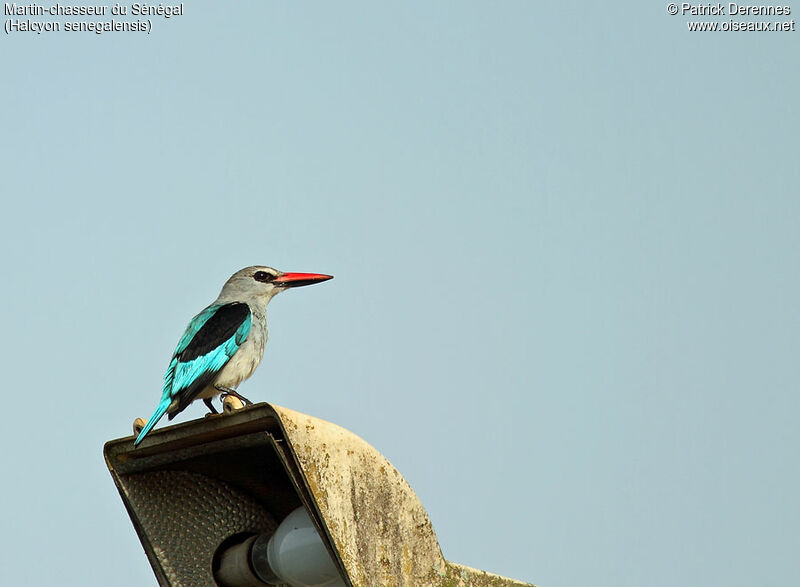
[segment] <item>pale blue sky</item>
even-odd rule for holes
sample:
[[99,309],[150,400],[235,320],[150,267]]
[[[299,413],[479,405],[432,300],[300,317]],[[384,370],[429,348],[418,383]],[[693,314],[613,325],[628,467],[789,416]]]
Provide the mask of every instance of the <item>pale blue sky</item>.
[[[333,282],[280,295],[270,306],[270,340],[263,365],[241,392],[344,425],[381,450],[410,482],[427,508],[447,559],[546,586],[800,585],[799,533],[800,242],[798,33],[688,33],[684,17],[667,15],[666,3],[405,2],[392,4],[342,2],[191,2],[184,17],[154,22],[152,34],[3,35],[1,162],[3,175],[1,356],[6,390],[0,494],[0,572],[3,584],[155,586],[152,573],[101,457],[103,441],[129,434],[132,419],[153,412],[170,354],[188,319],[213,299],[229,274],[249,263],[335,274]],[[199,405],[180,415],[178,422],[203,415]]]

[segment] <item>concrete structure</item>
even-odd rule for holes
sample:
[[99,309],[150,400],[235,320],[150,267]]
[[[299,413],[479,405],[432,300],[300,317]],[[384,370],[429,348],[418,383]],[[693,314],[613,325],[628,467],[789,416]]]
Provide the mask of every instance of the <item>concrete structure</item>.
[[351,432],[331,423],[287,409],[262,403],[225,415],[210,417],[154,431],[136,450],[130,437],[107,442],[104,451],[108,465],[161,586],[215,587],[221,547],[248,536],[273,533],[279,522],[298,506],[305,506],[345,583],[356,587],[483,586],[520,586],[529,585],[444,560],[428,515],[408,483],[379,452]]

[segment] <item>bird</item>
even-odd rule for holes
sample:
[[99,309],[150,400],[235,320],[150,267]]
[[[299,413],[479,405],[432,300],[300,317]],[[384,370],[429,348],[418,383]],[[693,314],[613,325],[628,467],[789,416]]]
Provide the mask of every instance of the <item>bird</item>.
[[267,266],[250,266],[235,272],[224,284],[218,297],[190,321],[173,354],[165,375],[161,399],[155,411],[136,437],[134,447],[138,446],[146,436],[166,413],[170,421],[196,399],[202,399],[212,413],[218,413],[211,401],[216,395],[232,395],[247,404],[252,403],[235,391],[238,385],[251,376],[261,361],[267,340],[266,306],[276,294],[290,288],[314,284],[333,279],[331,275],[308,273],[283,272]]

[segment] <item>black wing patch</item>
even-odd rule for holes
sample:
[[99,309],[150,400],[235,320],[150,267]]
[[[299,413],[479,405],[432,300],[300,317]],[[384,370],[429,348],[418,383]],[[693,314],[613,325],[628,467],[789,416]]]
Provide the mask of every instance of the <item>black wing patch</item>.
[[221,306],[205,323],[197,332],[184,350],[176,355],[180,362],[187,362],[204,355],[218,347],[234,335],[237,330],[251,313],[247,304],[238,302]]

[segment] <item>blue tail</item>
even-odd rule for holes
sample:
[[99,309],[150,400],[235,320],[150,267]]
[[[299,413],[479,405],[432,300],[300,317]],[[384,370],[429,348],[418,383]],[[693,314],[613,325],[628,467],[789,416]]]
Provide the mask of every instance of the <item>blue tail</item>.
[[171,403],[171,399],[168,397],[163,399],[147,423],[141,431],[134,442],[134,447],[136,447],[152,429],[164,415],[167,411]]

